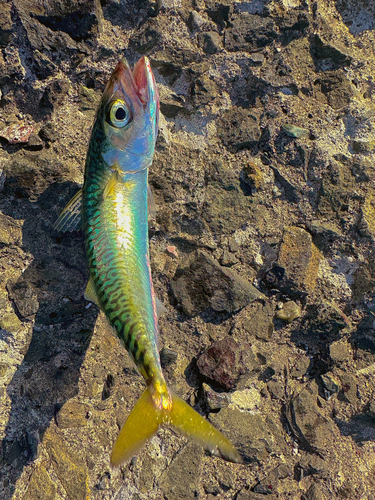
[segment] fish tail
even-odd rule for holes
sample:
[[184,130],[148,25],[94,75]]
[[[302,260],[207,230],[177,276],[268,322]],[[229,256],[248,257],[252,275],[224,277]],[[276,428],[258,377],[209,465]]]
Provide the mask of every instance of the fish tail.
[[171,404],[166,408],[161,405],[155,404],[152,388],[148,387],[137,402],[122,428],[113,448],[111,456],[111,466],[117,466],[131,458],[138,452],[148,439],[152,437],[163,423],[173,427],[187,437],[198,443],[206,450],[231,462],[242,463],[242,458],[231,442],[207,420],[198,413],[182,399],[171,391],[169,393]]

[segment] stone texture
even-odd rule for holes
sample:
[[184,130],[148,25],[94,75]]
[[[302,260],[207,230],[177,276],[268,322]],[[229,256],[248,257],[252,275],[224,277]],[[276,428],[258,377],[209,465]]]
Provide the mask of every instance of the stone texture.
[[198,480],[199,479],[198,474],[202,457],[202,451],[193,445],[188,445],[174,458],[170,466],[161,477],[159,482],[164,495],[167,500],[192,499],[196,498],[197,494]]
[[260,138],[261,133],[256,115],[249,110],[237,107],[224,112],[218,124],[218,134],[224,145],[234,152],[245,148],[250,148],[256,145]]
[[318,250],[312,242],[311,235],[303,229],[298,227],[286,227],[284,230],[283,240],[279,252],[277,263],[269,273],[267,277],[267,281],[273,284],[286,293],[293,295],[298,291],[304,294],[313,293],[316,286],[320,258],[320,254]]
[[175,297],[181,305],[184,312],[189,315],[194,315],[208,308],[218,312],[235,312],[263,295],[256,288],[233,271],[221,266],[205,252],[200,251],[196,259],[187,270],[183,270],[177,271],[175,278],[172,283],[172,287]]
[[226,390],[233,389],[240,375],[244,373],[245,369],[240,345],[232,339],[228,337],[224,339],[213,343],[206,352],[205,352],[198,358],[197,363],[198,368],[201,374],[212,381],[219,386]]
[[[0,3],[0,499],[54,499],[137,500],[183,498],[257,499],[261,498],[330,499],[372,499],[374,490],[374,398],[375,335],[374,182],[375,178],[374,43],[375,13],[371,2],[280,0],[235,1],[225,0],[164,1],[112,0],[15,0]],[[82,298],[88,278],[81,232],[57,235],[52,228],[58,214],[82,184],[86,150],[98,100],[117,61],[124,55],[132,66],[142,54],[149,56],[161,98],[160,132],[149,177],[156,203],[156,215],[149,221],[150,255],[155,292],[168,311],[159,318],[159,344],[166,383],[187,401],[198,406],[238,446],[247,465],[230,464],[207,455],[168,428],[161,428],[133,459],[120,468],[109,468],[110,450],[122,424],[145,387],[122,346],[96,308]],[[199,373],[196,360],[221,339],[232,339],[238,347],[221,352],[223,363],[210,366],[232,376],[230,393]]]

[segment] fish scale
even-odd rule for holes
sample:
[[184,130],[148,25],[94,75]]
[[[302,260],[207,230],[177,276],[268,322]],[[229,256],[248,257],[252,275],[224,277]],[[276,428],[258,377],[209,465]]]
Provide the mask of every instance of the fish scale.
[[[150,275],[148,261],[147,232],[147,169],[130,175],[126,174],[113,193],[103,201],[103,193],[111,175],[100,157],[89,151],[86,170],[91,182],[84,184],[90,188],[83,192],[83,215],[86,249],[90,272],[96,285],[97,295],[102,308],[115,328],[118,336],[123,340],[138,368],[147,380],[151,380],[161,368],[156,343],[151,342],[146,332],[153,331],[157,336],[157,328],[150,284]],[[125,249],[120,237],[125,231],[129,245]],[[131,225],[123,219],[126,212],[132,214]],[[103,263],[107,269],[106,275],[102,273]],[[145,359],[149,360],[148,365],[144,363]],[[94,138],[97,131],[93,131]]]

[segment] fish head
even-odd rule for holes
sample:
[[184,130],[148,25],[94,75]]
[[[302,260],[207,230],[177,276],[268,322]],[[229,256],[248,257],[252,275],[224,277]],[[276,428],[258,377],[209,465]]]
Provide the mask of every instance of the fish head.
[[134,172],[148,167],[152,162],[158,129],[159,103],[159,97],[152,69],[148,58],[144,56],[136,64],[132,70],[124,57],[120,60],[106,85],[100,105],[97,117],[105,138],[101,147],[101,153],[106,164],[111,168],[125,172]]

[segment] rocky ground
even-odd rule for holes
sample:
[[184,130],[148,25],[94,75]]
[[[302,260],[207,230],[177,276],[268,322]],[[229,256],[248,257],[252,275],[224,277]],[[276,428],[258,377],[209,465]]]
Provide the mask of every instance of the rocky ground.
[[[375,3],[363,0],[165,0],[161,2],[130,0],[2,0],[0,7],[0,165],[2,169],[0,208],[0,461],[0,499],[5,500],[160,500],[374,499],[375,495],[375,332],[374,328],[375,152]],[[149,180],[157,203],[157,218],[150,221],[150,249],[155,290],[168,311],[160,318],[162,363],[169,385],[231,438],[245,460],[241,466],[210,456],[169,429],[162,429],[131,462],[113,471],[109,464],[110,449],[124,420],[145,386],[102,314],[83,298],[87,275],[81,233],[57,234],[52,228],[58,214],[82,183],[84,160],[95,109],[109,75],[123,53],[132,65],[143,53],[150,57],[161,96],[161,128]]]

